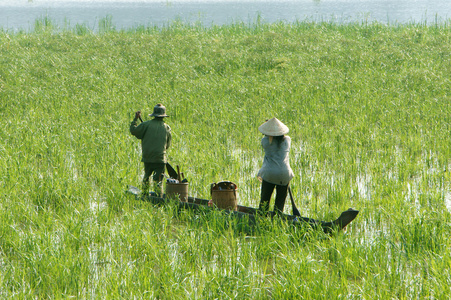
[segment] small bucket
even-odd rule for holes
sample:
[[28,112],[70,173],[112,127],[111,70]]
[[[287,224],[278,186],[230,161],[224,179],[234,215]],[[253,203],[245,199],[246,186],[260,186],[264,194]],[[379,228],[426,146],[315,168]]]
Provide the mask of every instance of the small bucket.
[[189,184],[188,182],[178,183],[170,183],[166,182],[166,197],[178,197],[179,200],[183,202],[187,202],[188,200],[188,190]]
[[213,204],[217,207],[223,209],[227,209],[237,211],[237,197],[236,193],[237,189],[237,185],[229,181],[223,181],[218,183],[211,183],[211,196]]

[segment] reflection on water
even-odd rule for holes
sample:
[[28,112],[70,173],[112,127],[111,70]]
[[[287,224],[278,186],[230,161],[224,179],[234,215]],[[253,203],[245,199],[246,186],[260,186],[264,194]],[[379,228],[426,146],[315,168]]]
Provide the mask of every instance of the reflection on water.
[[107,16],[111,17],[116,29],[131,28],[141,25],[148,26],[163,26],[176,20],[186,23],[194,23],[199,22],[205,26],[229,24],[238,22],[253,23],[258,19],[265,22],[292,22],[305,20],[314,21],[357,22],[408,23],[408,22],[423,23],[446,22],[451,16],[451,5],[449,0],[322,0],[295,0],[280,1],[250,0],[244,1],[212,0],[196,1],[192,0],[172,1],[141,0],[101,1],[36,0],[30,1],[25,0],[16,1],[0,0],[0,28],[15,30],[21,29],[28,30],[32,29],[36,20],[40,18],[47,17],[61,27],[72,27],[76,24],[82,24],[93,30],[97,30],[99,21]]
[[447,191],[445,194],[445,198],[444,196],[445,201],[445,205],[448,211],[451,213],[451,191]]

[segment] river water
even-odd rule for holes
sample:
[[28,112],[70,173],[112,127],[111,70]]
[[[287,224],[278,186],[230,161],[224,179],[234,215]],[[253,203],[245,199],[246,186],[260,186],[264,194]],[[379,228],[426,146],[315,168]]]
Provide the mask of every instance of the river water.
[[263,22],[286,22],[305,21],[330,21],[343,23],[352,22],[378,22],[386,24],[409,23],[424,23],[430,24],[450,22],[451,17],[451,0],[243,0],[180,0],[176,1],[168,0],[76,0],[0,0],[0,28],[11,31],[24,30],[32,30],[37,19],[48,18],[59,27],[63,28],[72,27],[77,24],[84,25],[96,32],[100,20],[108,18],[116,29],[122,29],[133,28],[141,25],[148,26],[165,26],[177,20],[189,24],[200,23],[205,26],[229,24],[239,22],[250,24],[255,23],[257,19]]

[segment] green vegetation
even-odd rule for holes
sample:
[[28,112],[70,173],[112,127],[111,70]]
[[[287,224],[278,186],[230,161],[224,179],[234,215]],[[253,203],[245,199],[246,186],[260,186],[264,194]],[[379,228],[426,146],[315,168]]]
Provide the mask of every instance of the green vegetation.
[[[397,299],[449,298],[451,294],[451,215],[450,137],[451,113],[451,27],[448,23],[429,26],[418,24],[399,25],[314,23],[235,25],[208,28],[175,24],[162,28],[139,27],[129,31],[116,31],[110,19],[102,20],[101,32],[93,34],[83,26],[57,31],[49,20],[38,20],[33,33],[0,31],[0,298],[68,298],[129,299],[133,298],[188,299],[283,299]],[[178,213],[172,206],[158,207],[139,202],[124,193],[127,184],[140,185],[143,170],[139,143],[127,130],[136,109],[149,114],[158,101],[166,105],[175,137],[169,155],[171,165],[179,165],[190,182],[190,195],[209,198],[209,183],[227,179],[238,184],[240,204],[258,206],[260,184],[255,176],[263,157],[257,127],[266,119],[276,116],[289,126],[292,142],[291,163],[296,175],[291,186],[302,215],[323,220],[334,219],[349,206],[362,211],[346,232],[329,238],[316,231],[295,230],[275,221],[263,225],[252,235],[225,224],[223,215],[194,216],[186,212]]]

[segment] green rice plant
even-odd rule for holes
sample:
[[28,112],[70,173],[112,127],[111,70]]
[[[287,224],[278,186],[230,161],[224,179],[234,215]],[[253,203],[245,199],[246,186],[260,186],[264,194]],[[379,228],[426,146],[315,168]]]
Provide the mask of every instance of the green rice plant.
[[[378,298],[449,298],[450,279],[450,166],[449,42],[451,35],[449,22],[427,26],[423,24],[336,24],[329,22],[257,23],[207,27],[176,22],[161,28],[141,26],[128,30],[117,30],[109,17],[99,22],[99,33],[82,25],[61,29],[45,18],[37,20],[34,30],[11,33],[0,30],[0,220],[0,298],[260,298]],[[330,222],[351,206],[361,211],[345,231],[328,236],[307,226],[293,227],[279,219],[259,218],[258,227],[215,210],[197,212],[179,210],[177,205],[157,206],[136,200],[125,192],[129,184],[139,186],[143,175],[139,142],[127,130],[136,109],[144,112],[144,120],[158,101],[166,105],[170,116],[166,120],[173,130],[173,146],[168,150],[169,163],[180,166],[190,184],[189,195],[209,199],[211,183],[227,179],[238,184],[238,204],[258,207],[261,186],[256,176],[264,158],[257,127],[270,117],[277,117],[289,126],[292,143],[290,159],[295,176],[290,184],[301,215]],[[288,202],[284,212],[292,213]]]

